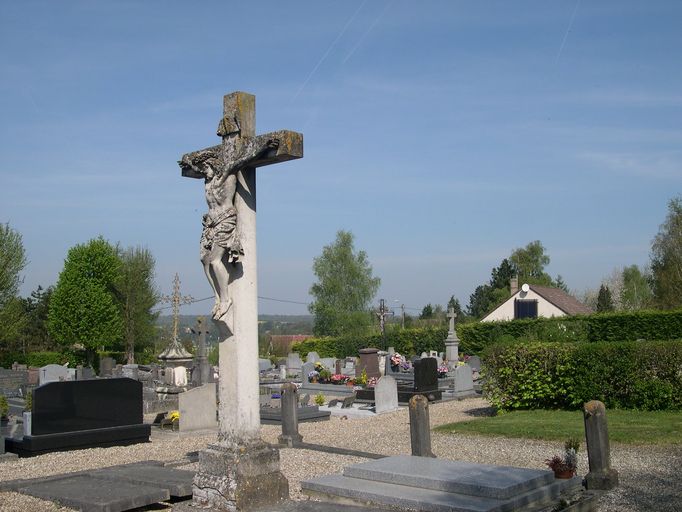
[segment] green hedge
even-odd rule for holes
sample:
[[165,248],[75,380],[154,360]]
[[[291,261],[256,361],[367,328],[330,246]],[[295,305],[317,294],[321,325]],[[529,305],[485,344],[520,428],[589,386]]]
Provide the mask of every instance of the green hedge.
[[674,311],[651,311],[623,312],[582,316],[505,321],[501,322],[481,322],[464,324],[457,327],[457,334],[470,353],[480,353],[488,346],[495,343],[523,339],[531,341],[564,342],[615,342],[643,340],[669,340],[682,338],[682,310]]
[[10,368],[14,362],[32,367],[41,367],[50,364],[57,364],[62,365],[68,362],[71,367],[75,367],[80,364],[84,364],[85,359],[84,354],[71,352],[31,352],[27,354],[17,353],[3,353],[0,357],[0,366],[6,368]]
[[361,336],[350,336],[311,338],[293,345],[292,350],[299,353],[304,358],[308,352],[315,351],[322,357],[335,357],[340,358],[358,355],[360,349],[369,347],[384,348],[391,346],[398,352],[405,355],[412,355],[433,350],[440,352],[445,350],[444,340],[447,336],[447,327],[428,327],[412,329],[398,329],[386,331],[385,342],[380,334],[373,334]]
[[524,343],[491,346],[486,352],[483,373],[485,378],[484,392],[491,404],[503,410],[526,409],[577,409],[590,400],[600,400],[609,408],[652,410],[682,410],[682,344],[678,341],[664,342]]

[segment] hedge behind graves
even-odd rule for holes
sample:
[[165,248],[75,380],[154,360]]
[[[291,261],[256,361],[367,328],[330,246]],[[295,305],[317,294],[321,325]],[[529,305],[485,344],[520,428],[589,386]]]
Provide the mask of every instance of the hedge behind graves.
[[484,392],[493,405],[503,410],[526,409],[578,409],[586,402],[594,399],[602,401],[609,408],[652,410],[682,410],[682,343],[674,341],[663,342],[527,343],[502,344],[490,347],[486,352],[483,372],[485,377]]
[[[360,349],[371,347],[380,348],[394,347],[396,351],[404,355],[413,355],[434,350],[442,353],[445,349],[444,341],[447,336],[447,327],[427,327],[426,328],[404,329],[398,329],[386,331],[385,341],[379,333],[364,335],[313,338],[294,344],[292,350],[300,354],[304,359],[308,352],[314,351],[318,353],[320,357],[334,357],[338,358],[358,356]],[[464,351],[461,344],[460,351]]]
[[625,312],[554,318],[544,318],[498,322],[481,322],[464,324],[457,327],[458,335],[468,352],[479,353],[491,344],[521,339],[532,341],[561,342],[617,342],[643,340],[669,340],[682,338],[682,309],[673,311],[647,311]]

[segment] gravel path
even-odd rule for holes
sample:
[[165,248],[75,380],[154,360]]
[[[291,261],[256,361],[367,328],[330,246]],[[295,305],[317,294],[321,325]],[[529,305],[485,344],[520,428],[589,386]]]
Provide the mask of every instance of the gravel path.
[[[620,472],[621,487],[601,498],[601,510],[607,512],[653,511],[670,512],[682,510],[682,488],[676,475],[682,460],[682,445],[634,447],[623,445],[611,445],[612,466]],[[53,475],[145,460],[171,461],[181,459],[187,452],[199,450],[215,439],[215,433],[187,434],[154,431],[151,443],[125,447],[103,448],[49,454],[32,458],[0,463],[0,481]],[[390,455],[410,453],[408,411],[405,407],[395,412],[368,419],[346,419],[336,416],[325,422],[300,424],[299,429],[305,442],[346,448]],[[546,469],[542,461],[563,449],[562,443],[517,439],[496,438],[432,432],[433,451],[439,458],[463,460],[473,462]],[[367,460],[358,458],[298,449],[281,449],[281,469],[289,481],[291,499],[306,499],[300,492],[300,481],[318,475],[340,472],[345,465]],[[476,398],[431,405],[430,412],[432,426],[471,419],[486,414],[488,405],[483,399]],[[64,511],[68,509],[30,497],[8,492],[0,494],[0,511]],[[274,443],[282,429],[277,425],[263,425],[262,432],[264,440]],[[580,450],[578,473],[584,475],[588,470],[584,443]]]

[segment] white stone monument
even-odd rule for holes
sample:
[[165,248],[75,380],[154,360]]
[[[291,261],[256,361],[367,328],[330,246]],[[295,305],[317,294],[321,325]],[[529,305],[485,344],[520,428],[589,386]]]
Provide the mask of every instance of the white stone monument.
[[268,505],[288,498],[288,483],[280,471],[278,449],[264,442],[260,435],[257,309],[256,220],[256,167],[303,157],[303,135],[294,132],[281,131],[255,136],[255,97],[242,91],[224,96],[224,112],[216,133],[223,138],[219,145],[183,155],[180,164],[183,176],[204,179],[208,211],[203,218],[203,230],[200,244],[201,260],[215,296],[212,317],[220,332],[219,353],[219,440],[200,453],[199,468],[194,480],[193,502],[195,506],[234,511]]
[[445,341],[445,349],[446,347],[445,357],[448,363],[452,367],[456,367],[459,357],[458,353],[459,339],[457,336],[455,328],[455,321],[456,315],[454,308],[450,307],[448,311],[449,325],[448,335]]

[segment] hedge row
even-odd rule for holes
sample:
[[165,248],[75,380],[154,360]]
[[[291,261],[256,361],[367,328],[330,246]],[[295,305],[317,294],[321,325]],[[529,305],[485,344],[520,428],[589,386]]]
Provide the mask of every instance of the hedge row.
[[625,312],[554,318],[544,318],[498,322],[481,322],[464,324],[457,327],[458,336],[471,352],[480,353],[485,347],[495,343],[521,339],[532,341],[563,342],[617,342],[643,340],[670,340],[682,338],[682,310],[674,311],[647,311]]
[[68,362],[71,367],[75,367],[80,364],[84,364],[85,359],[83,354],[68,352],[31,352],[27,354],[6,352],[0,354],[0,367],[6,368],[10,368],[14,362],[32,367],[41,367],[50,364],[58,364],[62,365]]
[[412,355],[433,350],[440,352],[445,350],[444,341],[447,335],[447,328],[427,327],[428,328],[405,329],[386,331],[385,339],[379,334],[313,338],[294,344],[292,350],[299,353],[304,358],[308,352],[315,351],[322,357],[333,357],[340,358],[358,355],[360,349],[370,347],[385,349],[390,346],[394,347],[397,352],[407,355]]
[[652,410],[682,410],[682,344],[676,341],[662,342],[530,343],[492,346],[486,351],[483,372],[485,377],[484,392],[491,404],[503,410],[526,409],[577,409],[590,400],[600,400],[609,408]]

